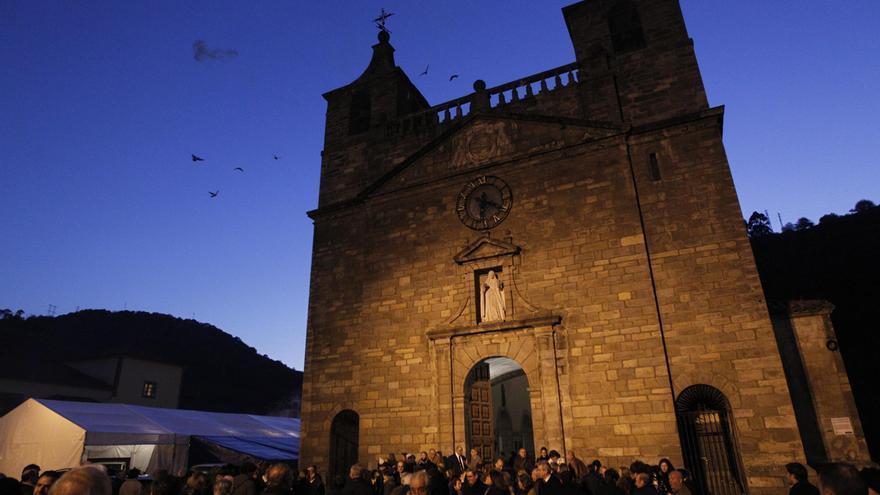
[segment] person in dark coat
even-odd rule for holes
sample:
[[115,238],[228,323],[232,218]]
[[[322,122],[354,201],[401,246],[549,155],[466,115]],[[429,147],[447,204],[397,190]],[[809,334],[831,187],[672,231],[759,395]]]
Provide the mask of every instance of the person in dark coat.
[[475,470],[469,469],[465,471],[465,478],[462,490],[463,495],[484,495],[487,488],[487,486],[480,480],[479,475]]
[[513,461],[512,465],[515,474],[519,474],[520,472],[524,472],[530,474],[535,467],[534,462],[527,452],[525,448],[520,448],[516,456]]
[[439,470],[435,464],[429,463],[424,471],[429,475],[428,490],[431,495],[448,495],[448,482],[446,476]]
[[292,492],[293,474],[289,466],[283,463],[278,463],[270,466],[266,472],[267,486],[263,491],[263,495],[290,495]]
[[669,475],[670,494],[675,495],[692,495],[690,488],[684,483],[684,474],[679,470],[674,470]]
[[789,484],[791,487],[789,491],[789,495],[819,495],[819,491],[817,487],[811,484],[808,480],[808,473],[805,467],[799,463],[788,463],[785,467]]
[[364,468],[359,464],[355,464],[350,468],[349,477],[345,482],[345,486],[342,490],[342,495],[373,495],[373,490],[369,483],[364,479],[363,474]]
[[603,481],[596,485],[596,491],[592,495],[627,495],[625,491],[619,485],[620,475],[616,469],[610,468],[605,471],[603,478]]
[[[600,470],[602,466],[600,460],[593,460],[590,464],[586,466],[586,473],[581,480],[582,485],[587,492],[593,495],[598,495],[602,490],[602,486],[604,483],[604,477]],[[615,472],[619,479],[619,474]]]
[[445,466],[448,469],[452,469],[456,477],[461,476],[467,468],[467,460],[463,453],[463,446],[457,446],[455,452],[446,459]]
[[33,495],[48,495],[48,493],[54,483],[60,476],[60,474],[54,471],[44,471],[39,477],[36,483],[33,491]]
[[340,475],[337,475],[332,478],[332,481],[328,491],[328,495],[342,495],[344,489],[346,484],[346,478]]
[[562,483],[551,471],[550,464],[546,461],[541,461],[537,463],[536,469],[538,477],[535,484],[537,495],[563,495],[562,491]]
[[536,458],[536,464],[540,461],[547,461],[549,460],[548,453],[548,449],[545,447],[541,447],[539,451],[539,455]]
[[34,491],[34,488],[39,477],[40,471],[40,466],[34,464],[30,464],[24,468],[21,474],[20,483],[20,490],[22,495],[32,495]]
[[669,495],[671,492],[669,477],[670,473],[675,470],[670,460],[666,458],[664,458],[659,461],[656,475],[656,488],[659,494],[660,495]]
[[487,483],[488,489],[485,495],[511,495],[510,488],[501,470],[493,469],[488,476],[488,480],[492,483]]
[[[299,487],[299,491],[298,495],[325,495],[325,489],[323,481],[315,465],[311,465],[306,470],[306,475]],[[233,495],[237,495],[235,492]]]
[[647,472],[638,472],[635,477],[635,486],[632,495],[658,495],[657,490],[651,482],[651,474]]
[[250,462],[244,462],[241,466],[239,474],[233,478],[233,488],[232,495],[257,495],[259,492],[255,480],[255,474],[257,470],[256,465]]

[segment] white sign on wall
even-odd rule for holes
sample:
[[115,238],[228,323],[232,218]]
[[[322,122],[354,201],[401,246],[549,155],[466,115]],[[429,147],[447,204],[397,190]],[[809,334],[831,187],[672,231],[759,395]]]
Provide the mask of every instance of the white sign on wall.
[[832,417],[831,420],[833,431],[835,435],[854,435],[854,430],[851,421],[849,417]]

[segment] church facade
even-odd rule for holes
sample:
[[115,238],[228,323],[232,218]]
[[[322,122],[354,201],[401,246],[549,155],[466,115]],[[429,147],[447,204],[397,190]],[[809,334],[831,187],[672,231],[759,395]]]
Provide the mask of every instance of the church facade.
[[[432,107],[395,63],[389,34],[381,31],[368,68],[355,82],[324,94],[328,104],[318,209],[309,212],[315,227],[303,392],[301,462],[335,473],[354,461],[372,465],[389,453],[473,446],[479,432],[471,386],[474,372],[487,359],[506,358],[519,364],[526,379],[534,447],[575,451],[580,458],[615,466],[667,457],[700,477],[705,492],[782,492],[784,463],[806,460],[800,417],[795,410],[777,338],[761,288],[722,141],[723,107],[709,107],[694,52],[677,0],[587,0],[562,9],[577,57],[573,63],[491,88],[477,80],[472,94]],[[840,457],[867,456],[855,407],[832,414],[847,415],[855,433],[833,451]],[[852,402],[841,364],[835,392]]]

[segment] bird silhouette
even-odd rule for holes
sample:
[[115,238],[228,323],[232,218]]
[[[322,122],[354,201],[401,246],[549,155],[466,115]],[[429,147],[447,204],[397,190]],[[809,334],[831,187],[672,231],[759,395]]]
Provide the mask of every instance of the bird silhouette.
[[243,168],[241,167],[236,167],[232,170],[237,171],[243,172]]
[[191,154],[191,158],[193,162],[204,161],[204,159],[194,154]]
[[276,155],[273,155],[274,160],[278,160],[280,157]]
[[211,198],[215,198],[219,193],[219,190],[218,190],[214,192],[209,191],[210,196]]
[[459,75],[458,74],[454,74],[450,76],[449,81],[451,81],[459,77]]
[[429,74],[428,73],[429,65],[426,65],[426,67],[424,71],[419,75],[422,76]]

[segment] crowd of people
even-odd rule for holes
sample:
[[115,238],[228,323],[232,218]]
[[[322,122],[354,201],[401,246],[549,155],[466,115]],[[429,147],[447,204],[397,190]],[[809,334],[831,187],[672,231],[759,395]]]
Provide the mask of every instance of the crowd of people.
[[[675,468],[669,459],[661,459],[655,466],[638,460],[627,466],[609,467],[596,460],[586,463],[569,450],[565,456],[542,448],[538,457],[533,459],[523,448],[509,458],[482,459],[474,449],[467,457],[460,447],[448,458],[434,450],[412,454],[392,454],[378,460],[377,470],[354,464],[345,475],[333,475],[326,486],[315,465],[299,471],[284,463],[271,463],[215,466],[209,470],[192,470],[185,476],[178,477],[162,471],[147,477],[135,469],[116,472],[99,465],[82,466],[65,472],[43,471],[35,464],[25,467],[19,479],[0,474],[0,495],[697,495],[701,493],[687,470]],[[827,464],[819,469],[819,488],[810,483],[806,466],[791,462],[784,467],[790,495],[880,495],[880,469],[868,468],[859,471],[852,465],[841,463]]]

